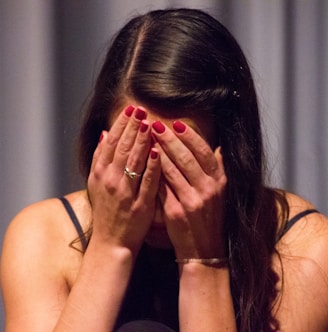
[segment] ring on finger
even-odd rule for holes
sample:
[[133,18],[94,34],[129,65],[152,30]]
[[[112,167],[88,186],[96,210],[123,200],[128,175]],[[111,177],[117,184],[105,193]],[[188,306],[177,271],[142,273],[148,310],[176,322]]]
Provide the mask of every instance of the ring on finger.
[[142,174],[141,173],[133,172],[135,171],[130,171],[128,167],[126,165],[124,169],[124,174],[128,176],[129,178],[134,179],[142,176]]

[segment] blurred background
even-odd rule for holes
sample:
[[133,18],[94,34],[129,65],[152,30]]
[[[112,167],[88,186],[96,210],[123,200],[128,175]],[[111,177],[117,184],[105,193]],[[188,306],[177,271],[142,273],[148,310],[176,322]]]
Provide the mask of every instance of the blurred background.
[[[111,37],[125,22],[135,15],[153,9],[172,7],[192,7],[206,10],[228,27],[242,46],[254,74],[260,102],[269,168],[268,183],[297,193],[312,201],[323,213],[328,213],[328,0],[213,0],[183,1],[153,0],[85,1],[23,0],[0,0],[0,245],[9,222],[18,211],[28,204],[48,197],[59,196],[84,186],[78,172],[76,160],[76,139],[80,125],[83,105],[90,92]],[[0,304],[0,331],[3,331],[4,318],[2,304]]]

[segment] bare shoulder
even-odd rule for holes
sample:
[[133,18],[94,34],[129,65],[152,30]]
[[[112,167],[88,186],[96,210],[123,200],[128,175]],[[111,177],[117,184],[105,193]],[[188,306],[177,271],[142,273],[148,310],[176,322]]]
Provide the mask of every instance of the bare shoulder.
[[[30,205],[21,210],[14,218],[11,222],[6,232],[5,240],[5,244],[9,244],[17,239],[21,242],[29,241],[32,247],[36,240],[39,246],[45,245],[45,248],[55,244],[61,239],[65,240],[65,238],[70,237],[71,233],[70,230],[74,231],[70,223],[67,222],[68,216],[61,202],[58,198],[53,198],[45,200]],[[73,200],[79,193],[73,193],[68,196]]]
[[[306,200],[294,194],[288,193],[287,198],[290,209],[290,214],[289,219],[300,216],[297,221],[280,240],[277,245],[277,249],[282,256],[283,257],[303,257],[308,258],[308,262],[311,260],[324,269],[328,277],[328,256],[326,255],[328,248],[328,218],[315,209],[317,208]],[[311,211],[311,213],[301,216],[300,214],[305,211]]]
[[[313,204],[297,195],[289,193],[287,193],[287,200],[290,208],[289,219],[290,220],[295,217],[300,217],[297,221],[282,238],[278,244],[279,248],[283,253],[288,254],[287,247],[295,253],[301,254],[304,253],[312,254],[314,245],[319,246],[324,245],[328,245],[328,218],[319,211],[314,212],[316,208]],[[303,216],[299,215],[306,211],[310,211],[312,212]]]
[[60,201],[57,199],[50,199],[32,204],[26,207],[18,213],[10,223],[6,232],[3,251],[6,257],[7,252],[20,252],[19,258],[22,254],[26,254],[35,249],[49,251],[59,237],[60,228],[56,226],[56,220],[60,219],[62,212],[60,206]]
[[[77,252],[69,248],[69,243],[77,237],[76,232],[63,205],[59,199],[53,198],[33,204],[23,209],[11,222],[6,232],[3,247],[1,261],[1,283],[6,313],[6,320],[8,325],[24,327],[28,330],[27,326],[39,317],[44,316],[44,321],[51,321],[56,318],[65,302],[69,290],[67,286],[67,277],[72,266],[78,268]],[[79,215],[83,215],[83,210],[78,205],[79,193],[74,193],[68,196],[76,207]]]
[[32,237],[47,233],[52,233],[57,227],[50,227],[55,224],[55,220],[60,217],[61,212],[60,201],[57,199],[53,198],[42,201],[34,203],[26,207],[19,212],[10,223],[6,233],[6,238],[10,237],[11,240],[16,237],[23,235],[32,236]]
[[[280,284],[281,292],[277,307],[277,316],[282,324],[282,330],[313,331],[327,331],[328,327],[328,313],[326,309],[328,305],[328,218],[319,212],[314,212],[301,217],[288,231],[277,244],[277,249],[280,255],[274,262],[282,283]],[[287,198],[290,209],[290,219],[298,215],[303,211],[317,209],[310,202],[294,194],[287,194]]]
[[[66,261],[61,258],[67,256],[69,244],[77,237],[76,231],[71,221],[69,216],[62,203],[58,198],[52,198],[32,204],[28,206],[18,213],[8,226],[5,236],[2,256],[5,263],[7,257],[9,259],[8,263],[12,262],[11,257],[15,257],[15,262],[20,263],[31,260],[30,265],[38,263],[37,257],[45,262],[48,262],[42,266],[48,265],[48,272],[52,268],[60,271],[64,271],[57,266],[52,266],[56,264],[62,264]],[[83,192],[75,192],[67,196],[74,210],[84,227],[86,227],[85,209],[83,205],[84,200],[83,196]]]
[[58,251],[62,243],[69,239],[69,227],[65,226],[66,217],[65,212],[59,199],[52,198],[29,205],[19,212],[10,223],[5,235],[2,256],[2,266],[1,271],[6,271],[6,273],[2,273],[2,281],[10,273],[16,273],[23,269],[22,266],[25,262],[31,266],[35,265],[45,257],[48,257],[47,264],[48,271],[50,271],[49,266],[55,264],[57,255],[61,255]]
[[[69,229],[73,230],[70,223],[67,223],[68,216],[67,212],[64,208],[62,203],[57,197],[34,203],[26,207],[19,212],[10,223],[6,233],[6,237],[20,237],[21,239],[26,237],[33,238],[40,236],[46,237],[48,241],[56,240],[60,237],[65,237],[65,234],[70,235]],[[84,217],[86,208],[84,207],[85,203],[84,192],[75,192],[66,196],[72,206],[74,211],[80,218],[84,227],[86,226],[84,221],[86,218]]]

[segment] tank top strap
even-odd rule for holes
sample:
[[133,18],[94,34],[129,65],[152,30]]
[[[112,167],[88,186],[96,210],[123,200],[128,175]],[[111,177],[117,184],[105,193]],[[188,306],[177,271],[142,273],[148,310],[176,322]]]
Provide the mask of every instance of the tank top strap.
[[83,250],[83,252],[86,250],[87,246],[87,240],[84,233],[80,223],[71,205],[68,200],[64,197],[59,197],[60,200],[63,204],[75,228],[78,234]]
[[297,214],[292,218],[288,221],[287,222],[285,226],[282,234],[281,237],[286,234],[293,225],[297,222],[304,217],[309,214],[315,213],[319,213],[319,211],[315,209],[307,209],[309,210],[305,210]]

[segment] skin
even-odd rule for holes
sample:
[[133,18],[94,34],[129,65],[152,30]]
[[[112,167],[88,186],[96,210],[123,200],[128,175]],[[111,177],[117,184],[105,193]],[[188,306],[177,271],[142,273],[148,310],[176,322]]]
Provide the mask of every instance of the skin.
[[[76,236],[76,232],[59,199],[52,199],[37,203],[23,210],[11,223],[6,234],[1,265],[1,279],[6,311],[6,331],[103,331],[112,331],[131,274],[136,256],[143,242],[158,243],[160,247],[173,246],[177,258],[195,258],[224,257],[224,239],[221,232],[224,212],[223,204],[226,181],[220,149],[212,151],[206,142],[207,128],[196,123],[191,119],[179,119],[187,126],[183,132],[177,132],[173,127],[172,120],[162,119],[147,109],[147,119],[140,120],[140,111],[135,110],[128,116],[124,110],[115,117],[110,132],[103,132],[103,138],[96,149],[88,182],[89,201],[85,190],[66,195],[85,231],[93,219],[93,233],[85,255],[67,246]],[[275,315],[281,321],[281,331],[326,331],[328,327],[328,259],[326,254],[328,247],[328,219],[319,214],[312,214],[299,221],[276,246],[281,254],[284,270],[284,291],[274,308]],[[179,265],[180,276],[179,317],[181,331],[216,331],[220,325],[220,331],[236,331],[235,319],[230,290],[228,268],[193,263]],[[311,204],[297,196],[288,194],[291,217],[308,208],[313,208]],[[132,180],[122,172],[125,166],[138,173],[143,173],[142,177]],[[153,123],[160,120],[165,130],[159,133]],[[281,276],[277,257],[274,257],[274,267]],[[156,138],[156,144],[152,147],[152,136]]]

